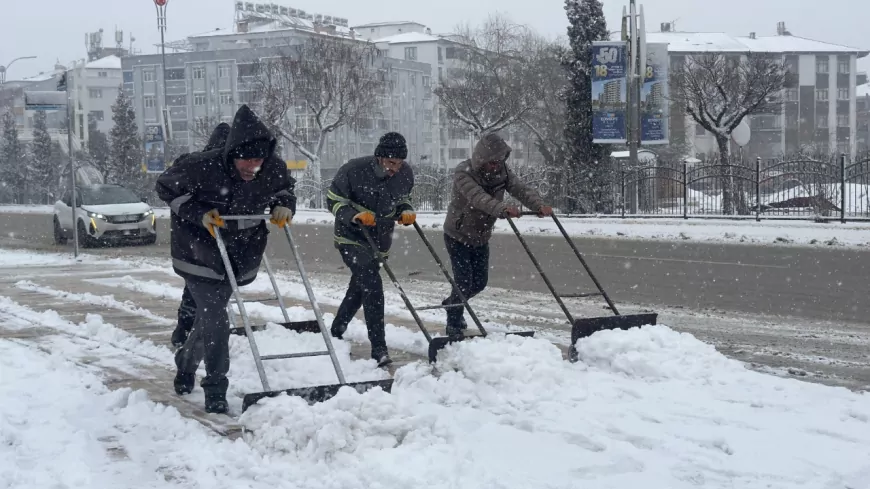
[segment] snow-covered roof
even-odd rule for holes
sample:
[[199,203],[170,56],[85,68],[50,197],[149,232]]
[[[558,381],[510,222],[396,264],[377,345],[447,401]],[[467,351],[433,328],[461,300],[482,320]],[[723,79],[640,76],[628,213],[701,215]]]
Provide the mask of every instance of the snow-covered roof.
[[703,33],[681,32],[652,32],[647,34],[647,43],[669,43],[669,52],[684,53],[715,52],[727,52],[740,53],[748,51],[748,47],[730,35],[723,33]]
[[857,86],[856,91],[857,96],[859,97],[870,96],[870,83],[869,83]]
[[375,44],[382,43],[394,44],[405,43],[410,43],[431,42],[440,40],[440,38],[432,35],[416,32],[409,32],[386,37],[373,41]]
[[372,28],[389,26],[400,25],[414,25],[425,26],[417,22],[411,21],[394,21],[392,22],[378,22],[356,25],[352,27],[356,29],[359,28]]
[[647,42],[654,43],[669,43],[669,52],[676,53],[699,53],[712,52],[735,53],[747,53],[751,52],[768,53],[854,53],[861,57],[866,56],[870,51],[857,48],[828,43],[790,35],[765,36],[756,38],[744,37],[736,37],[723,33],[662,32],[647,33]]
[[789,35],[779,35],[775,36],[770,36],[758,37],[754,39],[747,37],[739,37],[738,40],[749,47],[750,51],[755,52],[786,53],[861,53],[865,56],[868,54],[868,50],[818,41],[797,36]]
[[[275,20],[259,22],[251,18],[247,32],[241,32],[235,31],[231,28],[222,28],[200,34],[191,35],[187,39],[191,39],[220,36],[265,33],[299,29],[312,32],[315,32],[315,25],[313,21],[288,16],[278,15],[273,15]],[[329,28],[335,27],[335,35],[350,36],[350,28],[341,26],[330,25]],[[324,25],[323,29],[328,28]]]
[[100,59],[90,62],[85,65],[85,68],[92,69],[111,69],[122,70],[122,63],[119,57],[114,55],[110,55]]

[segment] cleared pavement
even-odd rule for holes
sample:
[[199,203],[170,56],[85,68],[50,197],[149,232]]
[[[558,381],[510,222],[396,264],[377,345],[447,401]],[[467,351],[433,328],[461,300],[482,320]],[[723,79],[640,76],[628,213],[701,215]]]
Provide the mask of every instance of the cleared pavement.
[[[864,323],[870,322],[870,302],[867,298],[870,273],[870,252],[839,248],[826,249],[798,247],[640,241],[577,237],[574,241],[615,301],[650,306],[661,305],[701,311],[733,312]],[[496,235],[492,240],[490,286],[546,293],[546,288],[514,235]],[[559,292],[587,292],[595,289],[566,242],[561,237],[529,235],[525,238]],[[399,228],[391,254],[390,262],[398,276],[423,280],[444,281],[436,265],[413,228]],[[313,272],[346,273],[332,242],[332,225],[298,224],[293,228],[307,268]],[[23,240],[32,249],[53,250],[51,216],[35,214],[0,214],[2,236]],[[90,254],[168,256],[168,219],[158,221],[159,239],[157,245],[86,250]],[[270,239],[270,255],[290,259],[286,240]],[[427,236],[445,262],[446,258],[441,230],[426,230]]]

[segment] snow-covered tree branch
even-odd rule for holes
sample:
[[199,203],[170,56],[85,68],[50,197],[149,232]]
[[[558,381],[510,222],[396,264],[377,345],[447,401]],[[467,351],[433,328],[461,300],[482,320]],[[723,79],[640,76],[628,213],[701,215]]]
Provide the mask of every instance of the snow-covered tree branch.
[[733,132],[747,116],[755,114],[776,113],[781,106],[783,89],[787,72],[780,58],[751,53],[744,56],[730,56],[719,54],[700,55],[688,57],[682,65],[675,67],[671,75],[673,88],[671,95],[672,102],[681,106],[692,119],[715,137],[719,151],[721,173],[723,184],[723,213],[732,215],[737,209],[738,190],[730,159],[729,142]]
[[310,162],[308,174],[319,183],[321,177],[320,159],[329,134],[355,121],[370,117],[385,86],[372,65],[377,52],[371,44],[334,37],[318,37],[286,49],[281,55],[259,61],[254,83],[257,104],[264,119],[280,138],[289,143]]
[[458,29],[453,39],[457,42],[455,49],[459,60],[438,83],[435,93],[446,110],[448,117],[456,124],[467,127],[477,139],[487,133],[499,131],[518,122],[537,105],[540,86],[533,72],[531,60],[535,53],[536,38],[527,27],[513,23],[503,16],[494,15],[477,28],[464,27]]

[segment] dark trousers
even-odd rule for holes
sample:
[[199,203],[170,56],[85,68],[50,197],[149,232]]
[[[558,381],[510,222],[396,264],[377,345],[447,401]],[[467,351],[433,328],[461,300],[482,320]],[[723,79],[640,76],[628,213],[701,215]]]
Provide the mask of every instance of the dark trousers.
[[370,251],[359,246],[343,245],[339,249],[343,262],[349,267],[352,275],[346,294],[337,312],[331,328],[333,334],[343,334],[349,323],[362,306],[365,320],[372,349],[372,358],[377,359],[388,353],[385,339],[384,322],[384,293],[379,264]]
[[176,330],[181,330],[188,334],[192,330],[196,315],[196,304],[190,291],[189,287],[185,284],[180,305],[177,312],[178,321]]
[[[444,241],[451,262],[454,279],[461,293],[469,300],[484,290],[488,282],[489,260],[489,244],[477,247],[465,245],[444,233]],[[463,323],[464,308],[455,307],[446,309],[448,333],[461,330]],[[441,303],[445,305],[463,303],[455,288],[449,297]]]
[[207,393],[226,393],[228,382],[226,376],[230,366],[229,347],[230,325],[226,307],[232,294],[232,289],[229,283],[216,284],[187,279],[186,285],[196,305],[195,319],[192,330],[185,343],[176,353],[175,359],[178,370],[184,373],[195,373],[201,361],[205,361],[206,375],[200,384]]

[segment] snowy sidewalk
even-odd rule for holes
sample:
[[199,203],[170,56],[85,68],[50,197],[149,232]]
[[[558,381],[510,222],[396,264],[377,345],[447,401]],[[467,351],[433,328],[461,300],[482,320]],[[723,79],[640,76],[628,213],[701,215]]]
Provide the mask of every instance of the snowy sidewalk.
[[[686,241],[738,244],[755,244],[828,247],[847,247],[870,248],[870,222],[826,223],[816,223],[809,220],[765,220],[761,222],[750,220],[658,218],[620,218],[614,217],[590,218],[562,218],[561,222],[570,236],[580,236],[638,240]],[[553,220],[527,216],[515,221],[520,232],[537,235],[560,235],[559,231]],[[333,216],[329,212],[300,209],[295,219],[297,224],[328,225],[333,222]],[[5,205],[0,207],[0,214],[23,214],[27,213],[49,215],[53,212],[52,206],[19,206]],[[445,217],[444,213],[420,213],[417,219],[424,228],[442,228]],[[496,222],[495,233],[513,233],[508,224],[503,219]],[[158,218],[169,218],[169,208],[156,208]]]

